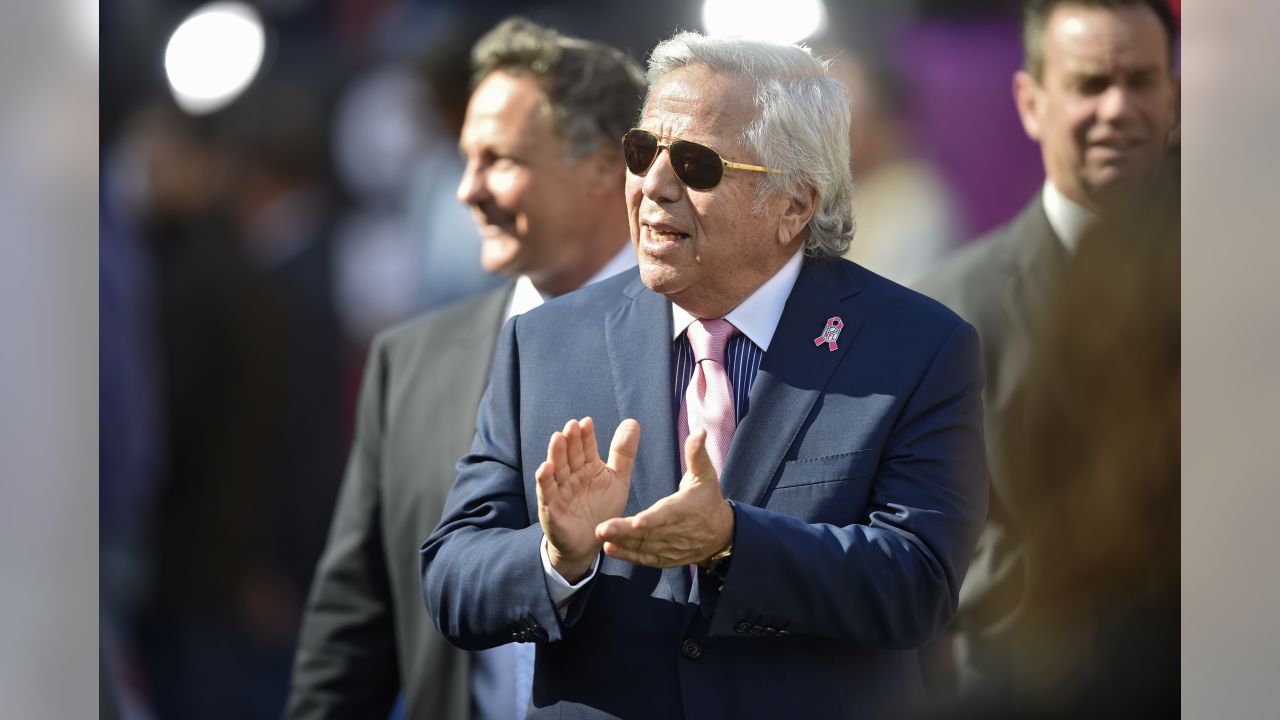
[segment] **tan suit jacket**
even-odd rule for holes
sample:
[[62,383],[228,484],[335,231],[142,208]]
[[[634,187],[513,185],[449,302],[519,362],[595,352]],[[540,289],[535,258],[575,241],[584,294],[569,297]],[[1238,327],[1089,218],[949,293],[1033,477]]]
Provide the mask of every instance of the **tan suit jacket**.
[[1042,339],[1045,317],[1068,261],[1065,248],[1053,232],[1038,194],[1015,219],[956,253],[948,262],[918,284],[916,289],[946,304],[979,330],[986,383],[984,393],[985,433],[991,480],[990,513],[960,595],[960,606],[953,629],[958,641],[958,669],[963,686],[1008,672],[1004,640],[1017,625],[1027,580],[1022,532],[1011,509],[1008,477],[1004,467],[1005,449],[1001,444],[1015,391],[1024,380],[1033,351]]

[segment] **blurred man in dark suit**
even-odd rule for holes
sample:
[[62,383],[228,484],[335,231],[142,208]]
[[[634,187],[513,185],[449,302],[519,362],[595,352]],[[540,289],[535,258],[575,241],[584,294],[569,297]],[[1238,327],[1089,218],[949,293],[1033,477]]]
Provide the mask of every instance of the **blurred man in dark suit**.
[[615,145],[637,114],[644,83],[640,68],[616,49],[573,38],[519,19],[505,21],[478,42],[473,52],[474,87],[459,145],[468,163],[457,197],[470,207],[483,236],[483,268],[513,279],[499,290],[412,321],[377,338],[370,353],[361,395],[356,437],[328,542],[311,595],[297,654],[289,718],[385,718],[402,690],[409,718],[510,718],[522,713],[530,680],[521,684],[512,646],[470,655],[449,645],[427,620],[417,569],[417,548],[437,522],[459,458],[467,450],[499,331],[506,320],[555,297],[634,265],[622,195],[624,168]]

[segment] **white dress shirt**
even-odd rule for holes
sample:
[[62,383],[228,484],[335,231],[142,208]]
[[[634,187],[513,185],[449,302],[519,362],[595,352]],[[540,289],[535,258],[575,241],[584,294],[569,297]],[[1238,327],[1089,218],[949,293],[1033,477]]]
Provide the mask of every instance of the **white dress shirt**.
[[1073,255],[1084,235],[1092,228],[1100,223],[1101,219],[1097,214],[1073,201],[1061,193],[1051,181],[1046,180],[1042,193],[1042,203],[1049,224],[1069,255]]

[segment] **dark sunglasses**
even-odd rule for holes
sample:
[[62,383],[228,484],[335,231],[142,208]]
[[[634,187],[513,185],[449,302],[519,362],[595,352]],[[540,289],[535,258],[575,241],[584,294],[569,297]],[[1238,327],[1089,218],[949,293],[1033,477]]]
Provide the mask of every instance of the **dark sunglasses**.
[[639,129],[632,129],[623,136],[622,145],[626,164],[630,172],[638,176],[644,176],[655,161],[662,148],[668,148],[670,162],[677,178],[690,188],[697,190],[708,190],[720,183],[725,168],[780,174],[785,171],[756,165],[737,163],[723,159],[715,150],[700,144],[683,140],[674,140],[668,143],[662,141],[653,133]]

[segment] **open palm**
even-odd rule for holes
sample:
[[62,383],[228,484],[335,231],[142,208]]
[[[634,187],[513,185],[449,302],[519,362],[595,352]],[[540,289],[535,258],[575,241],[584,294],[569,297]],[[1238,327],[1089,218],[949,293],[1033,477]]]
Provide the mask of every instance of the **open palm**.
[[547,459],[535,472],[540,523],[548,541],[548,556],[556,570],[572,583],[589,569],[601,545],[595,534],[596,526],[603,521],[621,516],[625,509],[641,429],[635,419],[624,420],[617,429],[611,443],[607,463],[599,456],[593,421],[590,417],[579,420],[570,420],[561,431],[552,434],[548,447]]

